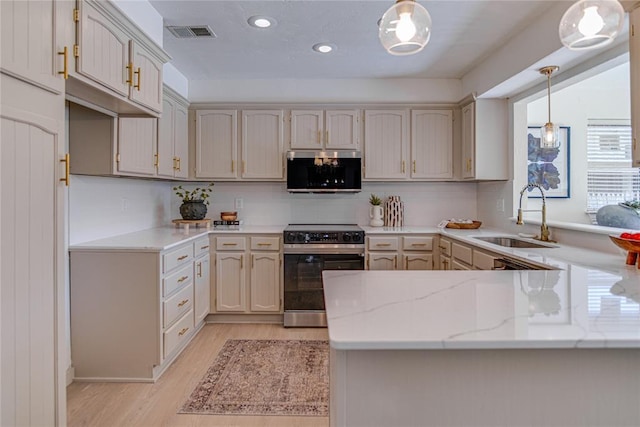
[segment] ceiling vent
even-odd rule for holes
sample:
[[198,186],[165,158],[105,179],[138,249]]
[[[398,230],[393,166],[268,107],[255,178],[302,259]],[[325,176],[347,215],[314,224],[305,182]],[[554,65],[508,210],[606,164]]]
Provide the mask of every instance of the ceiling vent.
[[216,36],[209,26],[167,26],[166,28],[177,38],[199,38],[206,37],[215,38]]

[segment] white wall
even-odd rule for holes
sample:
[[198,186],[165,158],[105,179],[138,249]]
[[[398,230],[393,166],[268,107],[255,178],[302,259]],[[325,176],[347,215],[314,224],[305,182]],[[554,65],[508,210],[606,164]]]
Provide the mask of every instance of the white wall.
[[171,184],[167,182],[135,179],[96,177],[72,175],[69,190],[69,245],[165,225],[170,224]]
[[[219,211],[235,211],[234,202],[237,197],[243,200],[244,208],[238,211],[239,219],[243,220],[245,225],[273,225],[295,223],[354,223],[365,225],[369,223],[369,199],[371,192],[383,198],[390,195],[399,195],[404,204],[404,220],[406,226],[435,226],[444,218],[477,218],[476,183],[363,183],[363,192],[355,194],[291,194],[287,192],[285,183],[231,183],[217,182],[214,187],[207,217],[219,220]],[[174,195],[171,204],[172,217],[179,217],[180,199]],[[192,189],[198,185],[183,185],[184,188]]]
[[163,82],[185,98],[188,98],[189,90],[189,82],[185,76],[181,72],[176,69],[174,65],[170,63],[163,64]]
[[[548,218],[552,220],[590,224],[590,218],[585,212],[587,204],[587,175],[586,170],[587,162],[586,141],[588,119],[630,119],[629,62],[556,92],[551,94],[552,121],[556,124],[570,127],[570,199],[547,199],[548,211]],[[539,126],[546,122],[548,118],[547,96],[528,104],[528,124]],[[526,174],[526,159],[516,159],[516,174]],[[527,206],[536,209],[542,203],[538,200],[531,200]]]
[[163,18],[155,8],[150,4],[148,0],[109,0],[113,3],[134,22],[157,44],[161,47],[163,46]]

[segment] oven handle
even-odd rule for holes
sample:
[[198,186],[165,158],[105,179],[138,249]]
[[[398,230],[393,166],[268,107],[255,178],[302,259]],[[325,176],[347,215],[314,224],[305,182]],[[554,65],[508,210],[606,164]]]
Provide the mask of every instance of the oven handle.
[[328,248],[308,247],[302,248],[298,247],[294,248],[287,248],[286,245],[283,251],[285,255],[312,255],[335,254],[339,255],[348,254],[355,254],[364,257],[364,248],[348,248],[350,247],[342,248]]

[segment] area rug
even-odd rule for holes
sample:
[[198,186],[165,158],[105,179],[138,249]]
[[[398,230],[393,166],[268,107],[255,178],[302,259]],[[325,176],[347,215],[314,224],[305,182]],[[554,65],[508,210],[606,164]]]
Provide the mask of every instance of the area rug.
[[179,412],[193,414],[256,415],[321,416],[328,416],[329,382],[328,359],[329,347],[327,341],[319,340],[227,340],[214,362]]

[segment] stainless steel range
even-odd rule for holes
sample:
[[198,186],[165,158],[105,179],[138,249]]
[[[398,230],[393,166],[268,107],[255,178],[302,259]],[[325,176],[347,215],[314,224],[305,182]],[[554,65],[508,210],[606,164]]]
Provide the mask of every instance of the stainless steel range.
[[326,321],[322,277],[322,270],[364,270],[364,231],[356,225],[345,225],[291,224],[284,231],[284,327],[326,327]]

